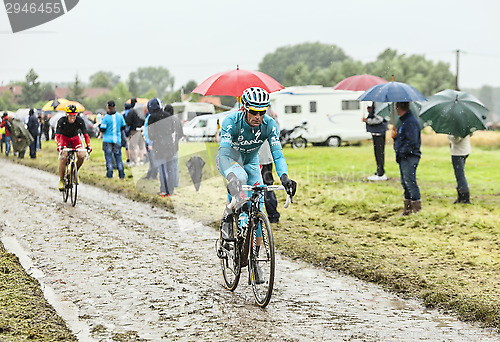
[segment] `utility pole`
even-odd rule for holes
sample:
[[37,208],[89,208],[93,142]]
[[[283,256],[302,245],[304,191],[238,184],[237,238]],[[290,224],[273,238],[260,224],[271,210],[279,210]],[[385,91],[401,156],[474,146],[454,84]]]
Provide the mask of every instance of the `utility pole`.
[[460,90],[458,84],[459,66],[459,57],[460,51],[458,48],[456,51],[456,73],[455,86],[455,90],[459,91]]

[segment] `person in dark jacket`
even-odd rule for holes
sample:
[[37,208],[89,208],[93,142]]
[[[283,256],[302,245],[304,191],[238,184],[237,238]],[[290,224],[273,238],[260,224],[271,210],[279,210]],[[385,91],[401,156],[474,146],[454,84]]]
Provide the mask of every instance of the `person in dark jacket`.
[[373,141],[375,158],[377,166],[377,171],[375,174],[368,177],[368,180],[375,181],[388,180],[384,170],[385,158],[385,142],[387,127],[387,123],[385,119],[379,115],[375,115],[375,103],[373,102],[371,106],[368,107],[368,116],[362,120],[366,123],[366,128],[367,132],[371,133]]
[[[163,110],[163,106],[161,100],[156,97],[148,101],[147,108],[150,114],[148,119],[147,132],[148,140],[151,141],[152,154],[154,159],[154,164],[158,167],[160,182],[160,191],[159,195],[163,197],[169,196],[173,193],[176,180],[172,172],[173,168],[168,165],[172,163],[177,155],[175,135],[175,126],[173,112],[168,112]],[[170,170],[170,176],[168,170]]]
[[409,102],[398,102],[396,105],[396,111],[402,123],[398,130],[394,143],[394,147],[396,155],[396,160],[399,165],[402,185],[404,190],[404,209],[401,215],[407,215],[421,211],[421,200],[420,191],[416,179],[416,171],[421,155],[420,146],[421,148],[421,130],[419,122],[411,112],[409,108]]
[[30,158],[34,159],[36,158],[36,154],[37,144],[39,132],[39,122],[34,110],[35,109],[30,109],[29,111],[29,115],[27,124],[27,128],[33,139],[33,141],[29,146],[30,154]]
[[144,140],[139,130],[144,124],[144,119],[142,119],[134,108],[137,102],[136,98],[131,98],[130,108],[125,118],[125,121],[129,129],[128,141],[129,157],[131,163],[138,164],[140,163],[142,158],[141,153],[144,150],[145,146]]

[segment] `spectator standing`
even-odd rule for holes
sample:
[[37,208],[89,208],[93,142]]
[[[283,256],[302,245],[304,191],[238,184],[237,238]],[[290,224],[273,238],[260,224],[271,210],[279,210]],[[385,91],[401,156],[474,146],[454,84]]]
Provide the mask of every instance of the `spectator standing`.
[[470,199],[470,193],[468,184],[467,180],[465,176],[465,162],[471,151],[470,139],[469,135],[463,138],[451,135],[447,135],[450,142],[450,149],[453,167],[455,176],[457,183],[457,190],[458,196],[454,203],[455,204],[460,203],[467,204],[471,204]]
[[35,109],[30,109],[29,112],[28,120],[27,124],[27,128],[33,139],[33,141],[29,146],[30,154],[30,158],[35,160],[36,156],[37,145],[39,133],[39,122],[34,110]]
[[42,142],[43,127],[44,123],[43,118],[41,114],[38,114],[38,117],[37,117],[39,125],[38,133],[37,146],[37,150],[41,150],[42,146],[41,140]]
[[179,187],[179,177],[178,156],[179,142],[184,135],[183,130],[182,124],[179,118],[174,115],[174,107],[170,104],[165,104],[164,110],[167,115],[173,126],[173,146],[175,154],[167,163],[167,170],[169,178],[172,179],[173,187]]
[[[123,131],[122,132],[122,142],[121,144],[122,148],[125,148],[126,156],[126,160],[127,164],[130,163],[130,156],[128,144],[128,138],[130,130],[130,126],[127,125]],[[130,108],[130,104],[126,103],[125,103],[124,107],[125,109],[123,113],[121,114],[124,116],[125,122]]]
[[[148,119],[147,134],[148,138],[151,142],[153,155],[153,161],[159,172],[160,182],[160,191],[159,195],[163,197],[169,196],[173,194],[175,182],[175,178],[172,174],[173,167],[168,167],[168,163],[172,161],[177,152],[175,149],[175,127],[172,114],[164,111],[161,99],[154,98],[148,101],[147,108],[150,114]],[[170,180],[168,170],[170,170]]]
[[50,139],[50,118],[46,113],[43,117],[43,124],[42,131],[46,141],[49,141]]
[[126,123],[130,128],[128,139],[128,143],[131,162],[135,164],[139,164],[142,158],[141,153],[144,147],[144,141],[141,134],[140,134],[139,130],[144,124],[144,119],[142,119],[134,108],[137,102],[136,98],[132,98],[130,105],[131,107],[126,117]]
[[375,158],[377,166],[377,172],[373,175],[369,176],[367,179],[371,181],[382,181],[387,179],[384,168],[385,160],[385,143],[387,127],[387,123],[385,119],[379,115],[375,115],[375,103],[372,101],[372,105],[367,108],[368,112],[368,116],[362,119],[366,124],[366,128],[367,132],[371,133],[373,142]]
[[156,166],[155,165],[153,153],[151,146],[152,146],[152,143],[148,135],[148,130],[149,118],[150,116],[146,105],[145,110],[145,122],[144,126],[143,135],[145,142],[146,149],[149,166],[147,173],[144,177],[144,179],[157,179],[158,177],[158,170]]
[[420,146],[421,148],[421,138],[420,125],[415,117],[411,112],[409,108],[409,102],[396,102],[396,108],[397,114],[402,122],[397,132],[394,143],[394,147],[396,155],[396,160],[399,165],[402,185],[404,190],[404,208],[401,215],[407,215],[421,211],[421,200],[420,191],[416,179],[416,172],[421,155]]
[[11,133],[13,149],[14,153],[18,153],[18,159],[23,159],[27,148],[29,146],[34,142],[34,140],[30,133],[27,129],[24,124],[20,119],[14,118],[13,119],[9,118],[11,126]]
[[5,145],[5,153],[8,158],[8,154],[9,156],[11,145],[11,124],[8,115],[5,111],[2,116],[2,120],[0,124],[0,127],[4,129],[5,131],[3,135],[2,133],[2,139],[4,139]]
[[107,113],[101,121],[100,128],[103,144],[103,150],[106,162],[106,177],[111,178],[113,177],[113,158],[115,159],[120,179],[124,179],[125,175],[121,152],[121,144],[122,130],[124,130],[126,125],[122,114],[116,111],[115,101],[111,100],[107,104]]

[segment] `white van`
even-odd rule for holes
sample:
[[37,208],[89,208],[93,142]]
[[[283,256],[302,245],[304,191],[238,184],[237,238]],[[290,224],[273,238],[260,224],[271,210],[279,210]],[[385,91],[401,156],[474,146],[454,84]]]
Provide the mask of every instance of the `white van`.
[[215,114],[215,107],[212,103],[190,102],[176,102],[172,104],[174,111],[174,115],[177,115],[181,121],[182,124],[184,124],[198,116]]
[[228,111],[216,114],[198,116],[189,121],[185,124],[183,128],[184,136],[186,141],[215,141],[218,131],[225,117],[236,110]]
[[337,147],[343,142],[359,141],[371,138],[371,134],[366,131],[366,125],[362,121],[363,116],[367,113],[367,107],[370,103],[356,100],[364,91],[355,91],[335,90],[331,87],[313,86],[302,86],[298,87],[289,87],[270,94],[272,111],[276,112],[281,129],[291,129],[307,121],[307,131],[302,136],[310,143],[327,145]]

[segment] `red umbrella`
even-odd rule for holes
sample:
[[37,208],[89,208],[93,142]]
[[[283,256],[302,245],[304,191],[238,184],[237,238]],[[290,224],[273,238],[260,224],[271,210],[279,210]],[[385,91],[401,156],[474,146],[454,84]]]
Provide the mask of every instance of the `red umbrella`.
[[238,69],[219,73],[212,75],[195,88],[192,92],[204,95],[232,96],[237,97],[241,96],[244,90],[253,86],[262,88],[269,92],[272,92],[280,90],[284,88],[283,86],[271,77],[266,74],[261,72]]
[[361,75],[355,75],[347,78],[341,81],[334,86],[334,89],[339,90],[365,91],[376,85],[389,82],[386,80],[376,76],[365,74]]

